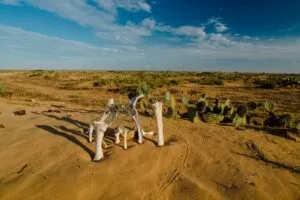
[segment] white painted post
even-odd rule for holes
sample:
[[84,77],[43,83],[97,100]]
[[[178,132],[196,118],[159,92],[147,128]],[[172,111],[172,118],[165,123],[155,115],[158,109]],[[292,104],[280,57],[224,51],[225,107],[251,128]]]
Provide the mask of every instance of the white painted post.
[[158,133],[158,146],[163,146],[164,144],[163,126],[162,117],[162,104],[161,102],[157,102],[153,104],[153,105],[155,112],[157,121]]

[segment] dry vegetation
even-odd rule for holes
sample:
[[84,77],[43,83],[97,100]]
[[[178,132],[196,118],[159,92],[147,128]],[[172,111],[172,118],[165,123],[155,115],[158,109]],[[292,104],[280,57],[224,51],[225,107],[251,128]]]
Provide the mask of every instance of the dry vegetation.
[[217,73],[205,72],[201,73],[187,72],[160,72],[102,71],[54,71],[35,70],[35,71],[14,73],[8,78],[0,77],[0,91],[4,97],[6,97],[29,100],[33,98],[37,100],[50,100],[70,102],[82,105],[104,105],[108,97],[118,97],[121,95],[126,101],[128,92],[136,90],[142,83],[148,83],[152,90],[152,95],[163,100],[166,90],[171,91],[180,103],[182,96],[187,96],[192,100],[198,100],[202,94],[207,94],[210,101],[213,103],[215,99],[224,100],[229,98],[234,105],[251,101],[257,102],[272,101],[276,104],[278,113],[289,113],[297,115],[300,111],[299,91],[300,87],[300,74],[264,74],[232,73]]
[[[207,94],[210,107],[217,99],[223,102],[229,98],[234,107],[251,102],[260,103],[271,101],[275,103],[277,115],[290,114],[294,120],[300,119],[300,74],[287,74],[213,73],[209,72],[197,73],[193,72],[87,71],[57,71],[37,70],[33,71],[0,71],[0,159],[5,162],[0,167],[0,199],[19,199],[25,195],[30,199],[160,199],[300,199],[300,148],[297,133],[289,133],[284,129],[284,135],[278,130],[255,128],[237,131],[235,127],[201,122],[196,124],[181,117],[174,119],[164,119],[164,124],[167,146],[159,149],[152,142],[153,138],[148,138],[141,147],[132,141],[132,147],[127,152],[114,145],[105,153],[112,155],[102,163],[92,163],[90,159],[94,150],[93,144],[88,144],[84,132],[91,120],[98,118],[106,103],[107,99],[113,97],[117,102],[126,103],[128,92],[135,91],[145,82],[151,87],[151,98],[163,100],[167,106],[164,94],[169,90],[176,100],[179,113],[183,113],[186,108],[182,103],[182,97],[186,95],[191,103],[195,103],[203,94]],[[145,128],[152,131],[155,121],[152,117],[142,116]],[[11,113],[19,109],[25,109],[27,114],[23,117],[15,116]],[[256,112],[259,119],[265,119],[269,114],[261,109]],[[118,123],[127,124],[131,122],[121,117]]]

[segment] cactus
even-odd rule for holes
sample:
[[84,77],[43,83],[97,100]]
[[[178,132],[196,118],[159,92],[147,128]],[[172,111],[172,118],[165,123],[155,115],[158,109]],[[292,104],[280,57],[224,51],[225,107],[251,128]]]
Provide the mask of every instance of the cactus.
[[167,91],[165,96],[165,100],[167,101],[168,108],[166,113],[164,113],[164,116],[167,118],[176,118],[177,116],[177,109],[176,100],[174,96],[172,95],[170,91]]
[[213,113],[217,114],[221,114],[222,112],[222,108],[221,104],[220,104],[218,99],[216,99],[215,106],[213,108]]
[[239,108],[236,109],[236,113],[240,118],[241,116],[241,118],[245,116],[248,110],[247,106],[245,105],[241,105],[237,107]]
[[300,134],[300,121],[295,121],[294,124],[294,126],[297,132],[297,134]]
[[206,112],[206,106],[207,106],[205,101],[198,101],[196,105],[196,111],[200,113],[202,113]]
[[228,98],[223,105],[221,106],[223,106],[222,109],[222,114],[225,116],[231,116],[233,112],[233,110],[230,106],[230,101]]
[[269,112],[274,112],[275,108],[275,104],[274,103],[270,101],[266,101],[263,105],[265,110]]
[[199,100],[200,101],[205,101],[206,103],[208,95],[207,94],[203,94]]
[[233,120],[233,124],[234,123],[236,128],[245,126],[246,124],[247,126],[247,120],[246,116],[242,117],[239,117],[237,114],[236,116]]
[[288,127],[292,127],[292,125],[293,117],[289,114],[282,115],[278,117],[272,112],[269,112],[269,116],[268,117],[264,122],[264,126],[273,127],[281,127],[285,128]]
[[224,103],[224,105],[229,107],[230,105],[230,99],[226,99]]
[[196,104],[196,108],[197,112],[199,112],[201,114],[206,112],[210,112],[210,108],[208,106],[207,97],[209,97],[205,94],[203,94],[201,98],[200,98]]
[[282,115],[278,117],[277,122],[277,126],[285,128],[287,127],[291,127],[292,117],[290,114],[284,114],[286,115]]
[[222,120],[223,122],[224,116],[220,115],[221,114],[209,113],[205,113],[201,115],[201,117],[202,121],[203,121],[207,123],[220,123]]
[[193,123],[198,124],[199,122],[200,117],[198,112],[195,112],[193,119]]
[[172,94],[171,93],[170,91],[167,91],[165,95],[165,99],[166,101],[170,101],[171,99]]
[[277,118],[276,116],[273,112],[269,112],[269,115],[267,119],[263,122],[263,126],[266,127],[275,127],[277,123]]
[[146,97],[149,95],[150,91],[150,86],[148,84],[144,83],[138,88],[138,93],[140,94],[144,94],[145,98]]
[[195,105],[190,103],[188,97],[184,96],[182,98],[182,103],[186,106],[187,110],[187,111],[188,112],[183,115],[190,119],[193,119],[194,122],[197,122],[194,120],[196,116],[196,107]]
[[167,110],[168,111],[163,114],[164,117],[169,119],[173,118],[174,114],[174,110],[170,107],[168,107]]
[[238,106],[238,108],[236,110],[234,114],[235,115],[233,119],[233,123],[235,124],[236,128],[245,126],[247,123],[247,118],[246,116],[248,109],[247,105],[243,105],[245,104]]
[[251,101],[252,102],[248,102],[247,105],[248,110],[254,111],[257,107],[257,104],[256,103]]
[[144,96],[144,98],[139,101],[139,106],[141,110],[141,114],[149,116],[151,115],[150,112],[149,113],[147,109],[150,105],[150,86],[148,84],[144,83],[137,89],[137,93],[138,95],[143,94]]
[[189,100],[187,96],[183,96],[182,99],[182,103],[187,106],[189,105]]

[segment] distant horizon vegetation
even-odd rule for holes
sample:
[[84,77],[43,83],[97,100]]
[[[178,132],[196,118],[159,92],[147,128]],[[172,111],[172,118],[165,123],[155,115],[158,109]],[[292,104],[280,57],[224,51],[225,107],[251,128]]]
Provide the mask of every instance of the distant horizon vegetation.
[[0,69],[0,72],[11,72],[9,71],[15,72],[19,72],[26,71],[24,72],[33,71],[61,71],[66,72],[71,71],[69,72],[76,71],[98,72],[169,72],[188,73],[232,73],[251,74],[274,74],[291,75],[296,74],[296,75],[300,74],[300,70],[299,72],[271,72],[263,71],[259,72],[241,71],[218,71],[210,70],[212,71],[202,70],[197,71],[195,70],[156,70],[158,69],[150,70],[146,69],[148,70],[124,69],[117,69],[113,70],[109,69],[53,69],[45,68],[43,69]]

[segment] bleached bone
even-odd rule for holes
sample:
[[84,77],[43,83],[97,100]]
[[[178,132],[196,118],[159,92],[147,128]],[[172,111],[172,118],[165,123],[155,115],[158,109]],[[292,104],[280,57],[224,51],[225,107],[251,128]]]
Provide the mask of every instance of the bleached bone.
[[145,132],[142,128],[138,112],[136,108],[136,103],[137,103],[139,99],[144,98],[144,95],[142,94],[138,96],[133,98],[130,100],[130,104],[132,108],[132,111],[128,113],[132,116],[132,117],[136,124],[138,131],[138,143],[141,144],[142,144],[142,136],[148,134],[154,135],[153,134],[152,130],[151,132]]
[[128,139],[132,139],[134,136],[134,134],[132,135],[129,134],[133,132],[131,131],[135,131],[133,130],[132,130],[126,127],[119,126],[116,130],[115,135],[115,143],[118,144],[120,143],[120,135],[122,135],[124,140],[124,148],[126,151],[127,147],[127,141]]
[[91,143],[93,139],[92,137],[94,130],[95,129],[93,124],[90,124],[89,131],[89,142]]
[[147,132],[143,130],[142,135],[142,136],[147,135],[153,135],[154,133],[154,131],[147,131]]
[[103,140],[105,131],[107,130],[108,126],[105,122],[96,122],[95,120],[94,125],[94,127],[96,131],[96,150],[95,155],[93,160],[95,161],[99,161],[100,160],[104,157],[102,147]]
[[162,117],[162,104],[161,102],[157,102],[153,104],[153,107],[156,115],[158,131],[158,146],[163,146],[164,144],[163,126]]
[[[106,108],[104,113],[101,118],[98,122],[105,122],[110,115],[111,119],[106,122],[108,125],[109,127],[112,124],[117,117],[118,116],[118,112],[114,107],[114,99],[112,98],[111,97],[108,101],[107,108]],[[91,123],[89,130],[89,142],[91,143],[93,139],[92,136],[95,128],[93,123],[92,125]],[[107,146],[104,141],[105,146]]]

